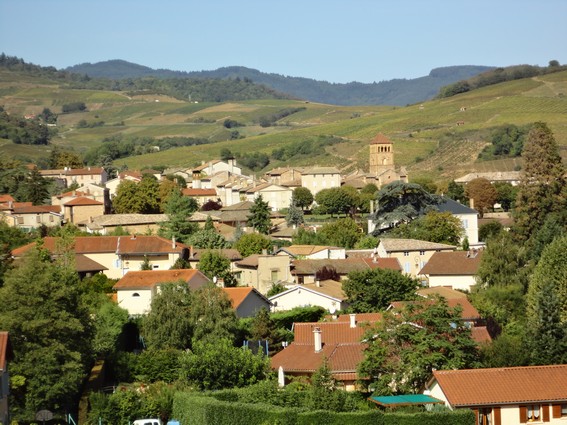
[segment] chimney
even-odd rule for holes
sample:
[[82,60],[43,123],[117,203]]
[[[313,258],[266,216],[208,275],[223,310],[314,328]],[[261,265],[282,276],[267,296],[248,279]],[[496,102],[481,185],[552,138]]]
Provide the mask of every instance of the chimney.
[[318,278],[315,282],[316,287],[321,287],[321,282]]
[[475,199],[471,198],[469,200],[469,205],[471,209],[474,209],[474,200]]
[[322,350],[322,341],[321,330],[319,327],[315,327],[313,331],[314,337],[314,348],[316,353],[321,352]]
[[267,256],[268,254],[267,249],[262,249],[262,254],[263,256]]
[[172,236],[172,249],[175,249],[176,247],[176,243],[175,236]]
[[194,250],[192,245],[190,245],[189,250],[189,257],[190,259],[194,258]]
[[356,328],[356,314],[349,314],[350,324],[350,328]]

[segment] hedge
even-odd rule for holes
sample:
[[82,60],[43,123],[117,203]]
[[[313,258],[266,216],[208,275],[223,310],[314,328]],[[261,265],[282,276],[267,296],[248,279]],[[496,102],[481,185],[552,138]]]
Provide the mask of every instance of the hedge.
[[[469,410],[460,410],[452,412],[394,413],[385,413],[378,409],[368,411],[341,413],[326,411],[308,411],[297,408],[284,408],[260,403],[256,404],[222,401],[216,398],[216,394],[211,396],[199,395],[192,393],[176,393],[173,404],[173,417],[180,421],[182,425],[296,425],[432,425],[473,425],[475,421],[474,413]],[[220,398],[227,399],[233,399],[234,394],[224,393]]]

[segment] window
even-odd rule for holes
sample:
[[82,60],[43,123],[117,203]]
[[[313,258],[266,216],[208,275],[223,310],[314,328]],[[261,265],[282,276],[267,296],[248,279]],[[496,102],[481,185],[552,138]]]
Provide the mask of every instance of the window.
[[140,297],[139,293],[134,293],[133,292],[132,297]]
[[404,254],[405,257],[408,257],[409,256],[409,252],[407,251],[405,251]]
[[406,262],[404,266],[404,270],[406,273],[410,273],[411,271],[411,267],[410,262]]
[[54,216],[52,215],[49,216],[49,221],[52,222],[54,222]]
[[424,254],[425,256],[425,251],[424,250],[420,250],[419,253],[419,254],[423,256]]
[[36,223],[41,223],[41,217],[38,213],[38,215],[36,215]]
[[17,223],[20,224],[24,224],[24,218],[20,216],[21,217],[17,217]]
[[278,270],[271,270],[271,280],[272,282],[276,282],[278,279]]
[[540,421],[541,416],[540,409],[540,405],[528,405],[527,408],[527,418],[528,422],[531,422]]
[[561,415],[561,417],[567,417],[567,402],[566,404],[562,404],[561,407],[561,411],[560,409]]
[[479,408],[478,420],[477,424],[480,425],[492,425],[492,410],[489,408],[481,408],[480,410]]

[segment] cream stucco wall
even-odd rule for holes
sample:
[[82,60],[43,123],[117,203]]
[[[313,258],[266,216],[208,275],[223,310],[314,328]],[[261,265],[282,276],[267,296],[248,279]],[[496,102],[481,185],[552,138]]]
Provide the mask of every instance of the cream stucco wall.
[[301,177],[301,185],[309,189],[314,197],[320,190],[326,189],[340,187],[341,183],[341,177],[339,173],[332,174],[303,174]]
[[33,213],[31,214],[15,214],[11,215],[11,219],[7,220],[7,223],[16,227],[24,229],[31,229],[39,227],[43,224],[43,225],[48,226],[61,226],[62,216],[50,213]]
[[437,287],[441,286],[450,287],[455,290],[461,290],[470,291],[472,286],[476,284],[475,276],[429,276],[427,278],[429,287]]
[[260,292],[265,295],[275,282],[288,282],[291,278],[289,267],[289,256],[279,256],[267,255],[258,257],[258,268],[246,267],[241,267],[235,265],[234,271],[240,274],[240,286],[252,286]]
[[396,258],[399,262],[403,272],[415,278],[421,269],[430,259],[436,251],[434,250],[427,250],[423,251],[417,250],[410,250],[402,252],[392,252],[388,253],[384,251],[381,253],[379,248],[378,254],[381,258]]
[[292,195],[293,191],[289,188],[275,185],[272,185],[255,193],[250,201],[253,201],[261,194],[264,201],[268,203],[269,206],[272,211],[278,211],[282,209],[290,207]]
[[[144,260],[143,254],[137,255],[120,255],[120,256],[113,252],[114,253],[84,253],[84,255],[109,269],[102,272],[111,279],[117,279],[121,278],[129,271],[139,271]],[[179,256],[181,254],[175,253],[170,254],[152,255],[148,256],[150,263],[155,270],[167,270],[171,268]]]
[[130,315],[142,315],[147,314],[150,310],[154,289],[121,289],[117,291],[117,302],[119,306],[127,310]]
[[315,306],[319,306],[329,311],[332,307],[336,310],[342,310],[343,306],[341,301],[336,299],[301,288],[301,286],[296,286],[289,290],[271,297],[270,300],[274,305],[271,311],[281,311],[290,310],[296,307]]

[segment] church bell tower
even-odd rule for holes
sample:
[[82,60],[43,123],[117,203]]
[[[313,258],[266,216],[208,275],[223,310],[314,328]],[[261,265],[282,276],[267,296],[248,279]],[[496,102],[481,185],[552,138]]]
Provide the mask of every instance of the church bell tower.
[[369,161],[369,173],[376,176],[390,169],[394,169],[394,163],[393,144],[387,137],[382,134],[378,134],[372,141],[369,147],[370,148]]

